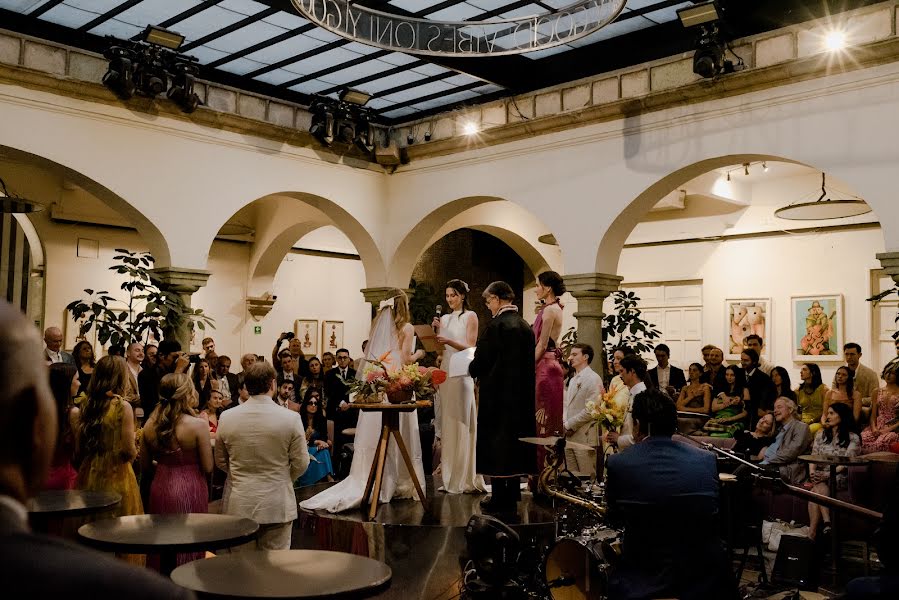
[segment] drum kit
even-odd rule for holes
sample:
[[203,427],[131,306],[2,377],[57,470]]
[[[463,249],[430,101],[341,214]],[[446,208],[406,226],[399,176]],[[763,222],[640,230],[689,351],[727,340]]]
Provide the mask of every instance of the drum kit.
[[546,595],[556,600],[603,600],[608,597],[609,576],[620,552],[621,531],[609,527],[605,522],[604,484],[582,480],[565,469],[565,447],[590,450],[592,447],[551,436],[539,438],[519,438],[524,442],[547,447],[547,466],[540,475],[539,486],[541,492],[552,498],[563,501],[559,508],[557,538],[549,547],[542,562],[544,591]]

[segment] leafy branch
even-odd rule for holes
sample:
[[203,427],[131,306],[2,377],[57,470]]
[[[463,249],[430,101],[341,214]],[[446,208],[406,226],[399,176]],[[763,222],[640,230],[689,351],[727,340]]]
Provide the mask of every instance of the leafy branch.
[[[896,295],[899,299],[899,282],[892,287],[885,290],[868,298],[867,301],[872,302],[874,307],[876,307],[878,303],[888,298],[893,295]],[[894,340],[899,340],[899,309],[897,309],[897,313],[894,319],[894,323],[897,329],[891,336]]]

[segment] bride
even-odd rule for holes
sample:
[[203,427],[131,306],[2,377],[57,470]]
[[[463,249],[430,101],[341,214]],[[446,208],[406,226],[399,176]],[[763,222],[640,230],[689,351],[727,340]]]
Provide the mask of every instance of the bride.
[[[423,349],[413,352],[414,331],[410,321],[407,296],[402,290],[392,289],[388,300],[383,303],[373,323],[366,352],[356,376],[360,378],[365,377],[365,368],[369,361],[378,360],[384,363],[388,370],[395,370],[417,361],[424,353]],[[347,478],[299,504],[305,510],[324,510],[335,513],[360,506],[378,442],[381,434],[381,414],[377,412],[366,412],[360,411],[356,427],[353,457],[350,472]],[[395,440],[391,436],[379,498],[380,503],[388,502],[393,498],[406,498],[415,497],[413,483],[399,453]],[[412,459],[419,482],[424,482],[421,447],[417,417],[417,411],[403,412],[400,417],[400,432]]]
[[[438,427],[437,436],[441,441],[441,473],[443,480],[443,491],[450,493],[469,493],[486,491],[483,477],[475,473],[475,465],[477,421],[474,393],[474,383],[470,375],[449,377],[439,389],[436,420]],[[446,284],[445,298],[452,312],[431,323],[440,332],[436,340],[444,345],[441,368],[450,373],[450,363],[456,354],[476,345],[478,334],[478,318],[468,305],[469,286],[463,280],[453,279]]]

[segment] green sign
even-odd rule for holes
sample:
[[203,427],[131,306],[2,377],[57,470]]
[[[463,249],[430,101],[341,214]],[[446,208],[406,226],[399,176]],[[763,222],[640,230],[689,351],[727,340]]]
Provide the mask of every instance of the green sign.
[[262,327],[257,325],[258,326],[254,326],[254,334],[257,335],[261,335],[262,333]]

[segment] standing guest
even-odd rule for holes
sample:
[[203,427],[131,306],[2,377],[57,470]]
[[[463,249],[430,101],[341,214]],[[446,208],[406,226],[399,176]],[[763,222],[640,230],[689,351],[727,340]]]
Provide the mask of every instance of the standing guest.
[[0,379],[5,382],[0,399],[0,532],[0,576],[7,586],[20,585],[20,592],[10,591],[11,596],[21,594],[34,598],[127,598],[131,600],[186,600],[194,597],[192,593],[151,572],[129,566],[101,554],[67,542],[59,538],[34,534],[29,528],[26,502],[41,490],[51,462],[57,433],[57,415],[47,383],[40,342],[34,328],[20,312],[7,303],[0,301],[0,348],[14,348],[14,352],[0,353]]
[[797,460],[801,454],[807,454],[812,442],[809,426],[796,418],[797,406],[795,402],[787,398],[778,398],[775,403],[773,414],[779,426],[774,442],[770,444],[764,453],[763,458],[760,464],[776,468],[782,479],[795,485],[800,485],[806,480],[806,472],[805,465]]
[[214,363],[217,356],[216,351],[216,347],[214,339],[210,337],[205,337],[201,343],[205,358],[210,362],[210,366],[214,369],[215,367]]
[[707,344],[702,347],[701,351],[703,359],[703,367],[704,371],[708,370],[709,364],[710,354],[711,350],[717,348],[712,344]]
[[275,365],[284,364],[278,360],[281,355],[281,345],[284,340],[289,340],[287,350],[289,354],[293,359],[291,363],[293,378],[297,381],[308,374],[308,364],[306,359],[302,350],[302,341],[290,332],[285,332],[280,335],[275,344],[272,354],[272,360]]
[[[212,472],[213,458],[208,421],[196,416],[198,395],[188,376],[184,374],[170,374],[163,377],[159,385],[160,402],[145,424],[141,442],[141,473],[148,473],[155,467],[150,493],[149,514],[208,513],[208,492],[207,477]],[[204,552],[177,554],[177,565],[203,558]],[[149,556],[148,567],[159,569],[158,556]]]
[[[571,348],[568,361],[574,372],[567,387],[563,415],[563,424],[565,428],[565,437],[574,442],[594,447],[599,446],[598,425],[586,409],[586,402],[595,401],[604,393],[601,377],[590,368],[594,355],[593,347],[584,343],[576,343]],[[566,446],[566,465],[575,472],[595,476],[596,472],[596,461],[595,450],[576,450]]]
[[748,420],[748,411],[747,407],[750,403],[750,395],[746,384],[744,371],[738,366],[732,365],[725,368],[726,389],[719,392],[711,404],[711,419],[704,425],[703,430],[712,437],[730,438],[746,428]]
[[633,418],[632,414],[634,397],[648,388],[645,383],[646,373],[646,361],[634,354],[629,354],[619,361],[621,372],[621,380],[630,392],[623,425],[620,433],[612,431],[607,432],[604,437],[604,441],[617,445],[620,450],[624,450],[634,444],[633,431]]
[[[560,337],[562,325],[562,306],[559,298],[566,290],[561,276],[553,271],[547,271],[537,275],[536,294],[538,299],[543,305],[539,311],[533,325],[533,329],[536,343],[535,351],[536,385],[535,400],[536,428],[538,436],[560,435],[563,430],[563,416],[564,374],[560,364],[561,355],[557,348],[557,341]],[[537,452],[538,468],[543,469],[546,451],[541,446]]]
[[[358,417],[349,407],[349,392],[345,383],[356,377],[356,370],[351,366],[352,362],[348,349],[342,348],[337,350],[336,355],[337,366],[325,375],[325,382],[326,414],[329,430],[333,429],[332,439],[336,457],[340,456],[340,452],[344,445],[352,441],[352,437],[343,432],[348,429],[353,428]],[[335,464],[338,473],[344,473],[343,465]]]
[[205,406],[201,406],[199,417],[208,424],[208,430],[210,439],[215,439],[216,437],[218,422],[218,414],[221,412],[223,404],[223,396],[219,388],[213,387],[210,397]]
[[709,352],[709,357],[703,377],[702,381],[711,385],[713,396],[716,395],[726,387],[725,372],[723,364],[724,356],[723,350],[717,347],[713,347]]
[[686,378],[682,370],[670,364],[670,348],[665,344],[659,344],[654,348],[654,352],[658,365],[649,371],[649,377],[655,387],[667,393],[672,399],[677,397],[679,392],[686,384]]
[[899,383],[897,383],[897,371],[899,371],[899,358],[896,358],[886,365],[881,376],[886,383],[885,387],[878,389],[871,407],[870,424],[862,433],[862,453],[889,451],[891,445],[899,442],[899,418]]
[[853,371],[854,377],[854,388],[858,390],[862,399],[869,399],[873,398],[879,386],[879,379],[876,372],[872,369],[860,363],[860,359],[862,355],[861,345],[851,342],[844,345],[843,349],[846,365]]
[[[655,389],[641,392],[634,398],[632,414],[634,446],[609,458],[606,493],[610,521],[625,525],[621,556],[609,580],[610,598],[633,599],[664,598],[736,600],[739,596],[728,559],[718,535],[718,475],[715,454],[672,440],[677,426],[676,407],[671,399]],[[626,370],[632,359],[627,356],[622,362]]]
[[295,371],[295,363],[293,357],[288,350],[284,349],[279,355],[277,364],[280,368],[276,369],[279,379],[294,382],[296,386],[300,386],[301,380]]
[[272,366],[263,362],[250,366],[245,373],[244,383],[250,396],[246,402],[222,413],[218,426],[215,457],[216,466],[227,474],[228,478],[222,503],[222,513],[253,519],[260,524],[260,534],[256,541],[256,548],[262,550],[289,549],[291,544],[291,529],[297,514],[297,504],[292,483],[307,469],[309,458],[305,438],[305,429],[299,414],[292,411],[285,411],[271,400],[276,388],[276,373]]
[[535,424],[533,413],[535,388],[534,335],[527,323],[523,320],[513,302],[515,298],[513,290],[505,281],[495,281],[488,285],[483,294],[487,307],[493,317],[477,344],[474,358],[469,367],[470,376],[478,380],[480,401],[477,416],[477,473],[491,477],[492,495],[480,503],[487,512],[514,512],[520,496],[520,477],[533,472],[535,463],[533,449],[518,440],[522,437],[534,436]]
[[308,360],[307,367],[307,374],[302,380],[297,391],[297,400],[304,398],[308,389],[313,388],[317,389],[322,395],[324,392],[324,375],[322,362],[317,357],[313,356]]
[[775,400],[774,387],[770,377],[761,371],[759,367],[759,355],[754,349],[745,349],[741,354],[741,363],[746,375],[746,387],[749,391],[750,401],[746,406],[749,418],[748,429],[754,429],[757,419],[771,411]]
[[[132,406],[122,397],[127,385],[128,373],[124,358],[108,355],[99,360],[87,391],[87,397],[82,406],[76,437],[76,453],[81,460],[76,487],[84,490],[113,492],[121,495],[121,501],[112,511],[112,516],[140,515],[144,513],[140,493],[132,464],[137,455],[135,421]],[[125,557],[129,563],[144,565],[143,555],[131,555]]]
[[754,431],[743,431],[735,435],[735,442],[733,450],[751,460],[762,460],[764,451],[775,439],[774,435],[776,426],[776,422],[772,413],[768,413],[759,419],[757,423]]
[[310,459],[309,466],[296,483],[297,487],[315,484],[324,479],[330,479],[333,472],[330,450],[332,445],[327,436],[327,422],[322,410],[324,405],[322,395],[318,388],[308,388],[299,412],[305,428],[305,438]]
[[764,341],[761,337],[755,334],[750,334],[744,338],[744,348],[753,350],[759,355],[758,369],[770,377],[775,365],[767,360],[763,357]]
[[193,384],[199,396],[199,404],[205,406],[209,399],[212,389],[213,376],[211,366],[207,359],[201,358],[195,365],[193,369]]
[[172,373],[186,373],[190,364],[189,359],[182,353],[180,342],[173,340],[164,340],[159,344],[155,367],[143,369],[138,377],[139,394],[142,399],[142,407],[146,416],[150,415],[158,402],[159,395],[158,391],[160,379],[165,375]]
[[679,411],[684,411],[697,412],[705,414],[709,414],[711,407],[711,385],[701,382],[703,370],[701,364],[693,363],[688,367],[689,382],[682,387],[679,394],[676,406]]
[[295,393],[294,382],[290,380],[278,379],[278,392],[276,398],[273,399],[279,406],[286,408],[294,412],[299,413],[301,408],[300,404],[294,401],[296,397]]
[[80,384],[79,394],[86,392],[88,386],[96,364],[93,346],[88,341],[81,341],[75,345],[72,355],[75,359],[75,365],[78,371]]
[[355,371],[360,371],[360,366],[365,357],[367,348],[369,341],[367,339],[362,342],[361,346],[362,354],[359,358],[354,360],[353,366]]
[[56,445],[48,477],[44,489],[57,490],[74,489],[77,473],[73,465],[75,450],[75,443],[73,426],[77,424],[80,414],[80,409],[72,404],[72,399],[78,394],[80,387],[77,369],[69,363],[55,363],[50,365],[49,374],[50,390],[56,402],[56,409],[58,428]]
[[833,404],[838,403],[844,403],[852,410],[854,422],[858,422],[862,406],[862,398],[860,393],[854,384],[854,372],[846,366],[842,366],[837,369],[834,377],[833,388],[826,392],[822,409],[824,414],[822,417],[822,425],[826,418],[827,408]]
[[784,367],[776,366],[772,368],[770,375],[775,388],[774,389],[775,397],[788,397],[795,401],[797,400],[796,394],[791,388],[791,379],[788,371]]
[[814,436],[821,428],[821,422],[823,415],[824,398],[829,389],[823,383],[820,367],[814,363],[805,363],[800,371],[801,384],[796,390],[796,401],[801,410],[801,420],[810,426],[810,431]]
[[221,392],[223,400],[223,406],[227,406],[236,401],[238,396],[238,390],[240,386],[238,375],[230,373],[231,359],[226,355],[220,355],[216,361],[216,373],[219,384],[219,391]]
[[[468,374],[449,378],[440,386],[435,406],[435,430],[440,446],[440,467],[443,483],[442,490],[448,493],[469,493],[486,491],[484,479],[476,473],[477,421],[473,379]],[[478,316],[468,305],[469,285],[462,280],[452,279],[445,285],[445,299],[451,312],[433,320],[432,325],[438,333],[436,341],[444,346],[440,367],[449,374],[451,361],[456,354],[476,345],[478,333]]]
[[[257,355],[253,353],[247,353],[242,355],[240,361],[242,371],[237,375],[238,379],[238,389],[243,385],[245,373],[249,367],[257,361]],[[277,369],[280,365],[279,361],[273,364],[278,365]]]
[[[812,455],[852,457],[859,454],[861,444],[858,435],[854,432],[855,422],[851,408],[846,403],[836,403],[826,408],[823,427],[815,436],[812,448]],[[808,502],[808,510],[810,519],[809,537],[814,540],[817,536],[819,525],[823,524],[822,534],[829,535],[831,530],[830,509],[813,502]],[[804,487],[824,496],[829,495],[829,485],[830,471],[829,467],[818,468],[816,464],[809,464],[809,480]],[[848,490],[848,474],[845,466],[837,466],[837,490]]]
[[147,344],[144,349],[144,359],[141,364],[142,370],[145,369],[152,368],[156,366],[156,362],[158,350],[158,346],[154,344]]
[[321,357],[323,374],[327,374],[336,364],[335,356],[332,352],[328,351],[323,353]]
[[57,327],[48,327],[44,333],[44,337],[45,347],[43,353],[45,362],[52,364],[62,362],[75,365],[75,361],[72,355],[62,350],[63,336],[61,330]]
[[139,403],[140,398],[139,393],[138,377],[142,367],[142,363],[145,357],[144,348],[142,342],[136,341],[127,346],[125,354],[126,361],[129,371],[129,383],[132,391],[131,396],[132,403]]

